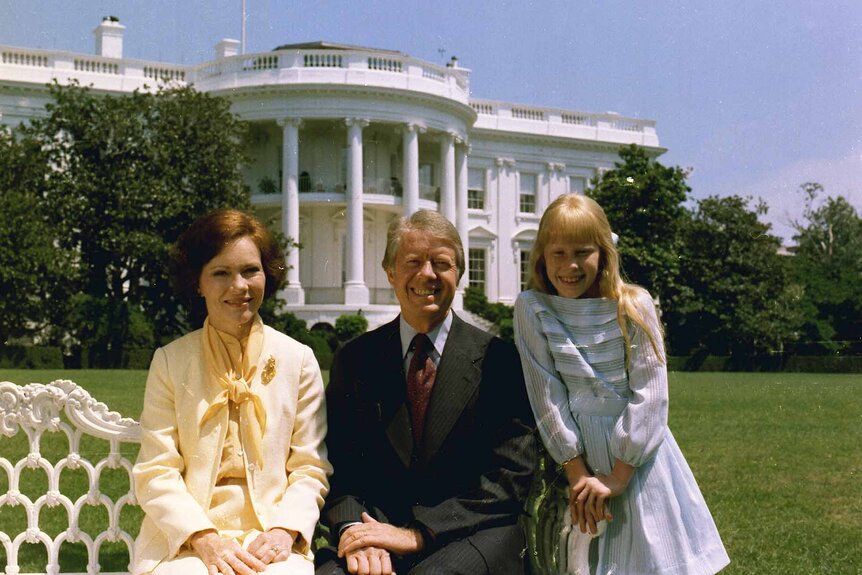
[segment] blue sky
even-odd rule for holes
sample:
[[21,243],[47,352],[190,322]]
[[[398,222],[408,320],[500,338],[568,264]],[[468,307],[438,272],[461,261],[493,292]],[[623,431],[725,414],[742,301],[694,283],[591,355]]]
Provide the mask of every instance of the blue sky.
[[[820,181],[830,195],[844,195],[862,212],[862,2],[855,0],[782,0],[658,0],[652,3],[617,0],[423,0],[247,0],[247,52],[267,51],[280,44],[321,40],[397,50],[439,64],[453,55],[472,72],[471,86],[474,97],[595,112],[607,111],[656,120],[661,144],[668,149],[661,162],[693,169],[689,182],[696,196],[740,194],[763,198],[771,208],[767,217],[777,234],[790,239],[789,221],[800,217],[802,201],[797,187],[807,181]],[[125,26],[125,57],[194,64],[211,59],[220,38],[240,38],[241,0],[122,0],[0,0],[0,44],[93,53],[92,30],[104,15],[116,15]]]

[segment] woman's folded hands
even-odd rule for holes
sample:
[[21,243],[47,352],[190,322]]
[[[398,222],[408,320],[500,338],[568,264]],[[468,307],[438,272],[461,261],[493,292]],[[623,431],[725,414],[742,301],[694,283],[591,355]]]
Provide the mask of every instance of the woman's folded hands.
[[234,573],[238,575],[254,575],[265,570],[269,563],[286,560],[290,554],[296,537],[292,532],[279,528],[274,528],[263,533],[254,539],[246,551],[233,539],[222,538],[215,530],[202,531],[192,535],[189,540],[190,545],[207,567],[209,575],[227,574]]

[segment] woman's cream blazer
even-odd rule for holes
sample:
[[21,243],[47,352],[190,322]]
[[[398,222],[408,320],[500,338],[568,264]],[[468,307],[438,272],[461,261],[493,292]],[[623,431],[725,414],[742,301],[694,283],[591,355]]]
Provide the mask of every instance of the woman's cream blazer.
[[[133,470],[136,497],[146,515],[136,542],[132,574],[148,573],[164,560],[174,557],[192,533],[214,527],[207,515],[215,483],[228,421],[228,410],[224,409],[201,426],[202,416],[221,388],[217,382],[207,381],[202,351],[202,330],[197,330],[156,351],[149,372],[141,421],[143,434],[139,456]],[[332,471],[325,450],[326,425],[324,388],[318,364],[310,348],[271,328],[264,326],[264,343],[251,389],[261,397],[267,413],[267,422],[262,444],[263,461],[256,461],[252,450],[245,450],[246,478],[255,513],[263,529],[278,527],[299,531],[304,545],[299,551],[311,555],[308,549],[328,487],[328,476]],[[261,378],[265,371],[274,372],[271,381],[264,384]],[[243,445],[250,445],[248,438],[242,437]]]

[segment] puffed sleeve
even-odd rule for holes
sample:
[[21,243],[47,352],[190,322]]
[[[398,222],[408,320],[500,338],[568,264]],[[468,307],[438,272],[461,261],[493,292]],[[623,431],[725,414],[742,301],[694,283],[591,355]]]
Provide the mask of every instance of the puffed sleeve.
[[567,388],[560,378],[555,366],[546,335],[542,327],[539,311],[546,313],[548,311],[536,309],[540,305],[531,292],[523,292],[518,297],[515,304],[514,319],[514,330],[516,343],[521,359],[527,392],[541,438],[552,458],[559,463],[575,458],[583,452],[579,429],[569,408]]
[[324,440],[327,431],[326,410],[324,388],[320,369],[311,349],[303,345],[303,355],[296,410],[295,424],[290,441],[290,453],[286,463],[288,486],[273,515],[273,525],[301,532],[306,547],[312,540],[315,527],[319,517],[319,512],[329,488],[328,476],[333,472],[328,460]]
[[170,378],[167,357],[162,348],[156,351],[151,364],[146,384],[144,405],[141,417],[142,438],[140,451],[133,472],[136,498],[145,513],[167,537],[170,548],[170,556],[175,555],[183,543],[195,532],[215,528],[202,507],[189,492],[183,478],[185,464],[178,447],[178,423],[175,405],[175,384]]
[[610,445],[611,453],[615,458],[636,467],[651,459],[664,439],[667,431],[668,403],[668,388],[666,364],[663,359],[664,353],[663,341],[655,306],[647,293],[638,295],[637,305],[661,354],[657,354],[646,332],[631,321],[628,325],[631,341],[629,352],[628,381],[632,394],[629,402],[615,425]]

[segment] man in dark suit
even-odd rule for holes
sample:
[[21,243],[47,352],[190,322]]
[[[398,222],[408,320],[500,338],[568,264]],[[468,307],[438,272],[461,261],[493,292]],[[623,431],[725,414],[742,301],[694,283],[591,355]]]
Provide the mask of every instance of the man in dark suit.
[[530,487],[537,456],[533,421],[516,347],[467,324],[449,310],[465,265],[462,243],[452,223],[436,212],[421,210],[410,217],[397,219],[389,229],[383,265],[402,311],[397,319],[346,344],[335,357],[327,393],[329,430],[326,442],[335,472],[322,517],[339,543],[337,553],[330,549],[319,552],[317,575],[356,574],[489,574],[523,574],[525,538],[517,522]]

